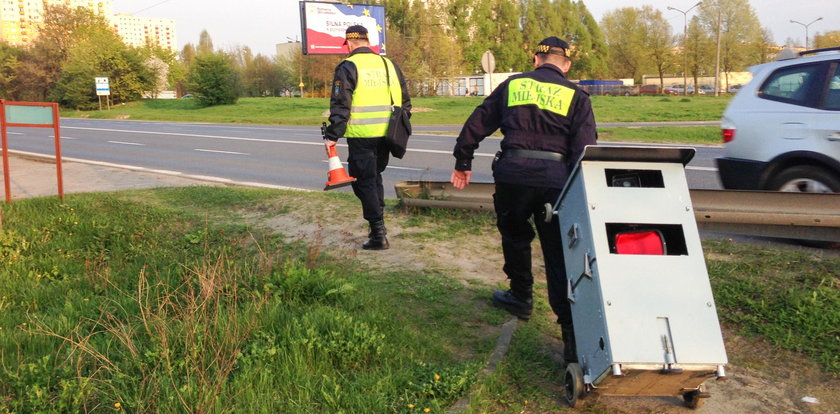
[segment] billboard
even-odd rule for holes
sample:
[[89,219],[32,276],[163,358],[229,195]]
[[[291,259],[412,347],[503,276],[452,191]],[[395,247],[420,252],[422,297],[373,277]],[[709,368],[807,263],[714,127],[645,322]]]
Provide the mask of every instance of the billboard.
[[346,28],[353,25],[361,25],[367,28],[372,51],[386,55],[385,30],[385,7],[380,5],[350,4],[310,1],[301,1],[300,5],[303,53],[314,55],[349,54],[347,47],[344,43],[344,37]]

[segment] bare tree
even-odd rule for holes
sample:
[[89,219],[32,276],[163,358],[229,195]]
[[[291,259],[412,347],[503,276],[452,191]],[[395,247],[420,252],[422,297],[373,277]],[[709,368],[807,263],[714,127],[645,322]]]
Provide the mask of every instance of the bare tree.
[[206,29],[201,31],[203,32],[200,33],[198,46],[196,50],[197,54],[209,54],[214,53],[215,50],[213,44],[212,39]]
[[644,6],[640,11],[641,21],[646,30],[646,35],[644,39],[644,45],[651,62],[655,67],[660,80],[660,85],[664,84],[664,76],[665,72],[672,64],[674,57],[672,50],[675,42],[671,32],[671,27],[660,11],[649,6]]
[[646,32],[639,9],[633,8],[621,8],[606,13],[602,19],[601,24],[609,51],[609,65],[612,75],[621,78],[632,78],[640,81],[646,63],[647,55],[645,48]]
[[720,68],[726,75],[725,87],[728,88],[728,73],[733,71],[742,70],[746,67],[761,62],[755,53],[749,53],[749,47],[755,48],[757,43],[764,43],[764,32],[754,11],[748,0],[705,0],[700,7],[699,16],[708,33],[720,34],[719,42],[720,54]]
[[696,86],[699,77],[712,72],[714,68],[714,61],[713,57],[715,52],[714,40],[703,28],[698,17],[694,16],[688,26],[686,36],[687,70],[694,80]]

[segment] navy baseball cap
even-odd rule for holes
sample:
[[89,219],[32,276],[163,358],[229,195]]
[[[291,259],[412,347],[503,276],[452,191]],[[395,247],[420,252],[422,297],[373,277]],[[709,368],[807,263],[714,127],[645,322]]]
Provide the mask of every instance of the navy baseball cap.
[[347,40],[354,39],[361,39],[368,40],[368,30],[364,26],[360,25],[353,25],[346,28],[345,40],[344,44],[347,45]]
[[544,39],[538,44],[535,54],[541,54],[539,53],[548,54],[558,54],[564,56],[568,56],[567,53],[569,46],[567,42],[555,36],[551,36]]

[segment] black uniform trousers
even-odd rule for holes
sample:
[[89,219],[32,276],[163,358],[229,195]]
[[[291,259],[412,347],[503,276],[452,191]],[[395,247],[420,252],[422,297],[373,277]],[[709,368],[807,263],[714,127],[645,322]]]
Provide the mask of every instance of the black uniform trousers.
[[348,173],[357,180],[352,183],[352,188],[357,198],[361,201],[364,219],[370,222],[384,220],[384,190],[381,173],[386,169],[389,161],[389,151],[387,143],[384,138],[347,138],[349,150],[348,161]]
[[[535,224],[543,253],[545,264],[549,303],[558,318],[557,322],[565,327],[572,327],[572,320],[570,306],[567,297],[567,281],[561,235],[557,217],[553,216],[551,222],[545,223],[545,203],[555,204],[562,190],[554,188],[542,188],[503,183],[495,183],[494,205],[497,216],[497,226],[501,235],[503,252],[505,263],[503,269],[510,280],[511,293],[518,298],[526,300],[531,298],[534,280],[531,262],[531,243],[535,237],[534,228]],[[529,221],[533,217],[534,225]]]

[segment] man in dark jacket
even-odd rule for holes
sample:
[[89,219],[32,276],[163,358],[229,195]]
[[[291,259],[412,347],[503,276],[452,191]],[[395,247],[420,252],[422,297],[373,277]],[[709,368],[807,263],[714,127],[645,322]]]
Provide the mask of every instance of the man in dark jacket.
[[325,132],[326,146],[335,146],[339,137],[346,137],[349,150],[348,164],[349,174],[357,179],[352,184],[353,191],[362,203],[363,216],[370,224],[369,240],[361,246],[367,250],[383,250],[389,248],[384,220],[384,191],[381,174],[387,166],[389,159],[389,147],[384,138],[392,105],[402,106],[410,117],[411,104],[403,75],[396,64],[374,52],[370,47],[367,29],[359,24],[347,28],[345,42],[351,55],[339,64],[335,71],[330,106],[330,124]]
[[494,162],[493,171],[495,183],[494,203],[505,262],[503,269],[510,281],[510,290],[494,291],[492,304],[522,319],[529,319],[533,310],[533,276],[531,268],[531,243],[535,235],[530,219],[534,221],[544,255],[549,302],[561,325],[564,339],[564,357],[567,362],[576,361],[571,313],[567,295],[567,282],[560,231],[556,217],[545,223],[545,204],[557,201],[569,173],[580,157],[585,146],[596,143],[596,128],[589,96],[564,77],[571,65],[567,52],[570,46],[558,37],[549,37],[540,42],[534,57],[535,70],[511,77],[500,85],[475,110],[463,127],[453,151],[456,163],[450,182],[460,190],[470,183],[473,154],[483,139],[498,129],[502,131],[501,151]]

